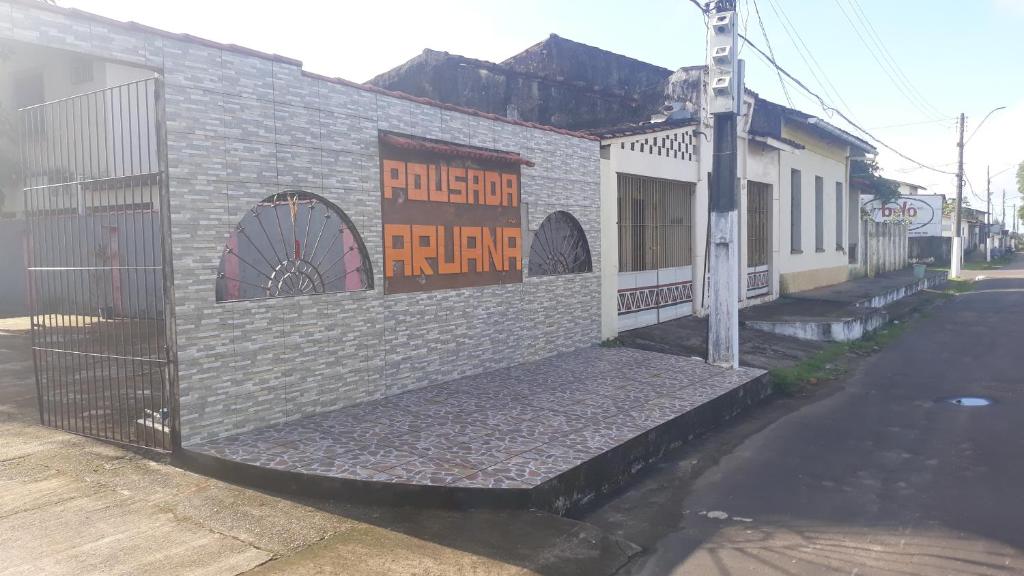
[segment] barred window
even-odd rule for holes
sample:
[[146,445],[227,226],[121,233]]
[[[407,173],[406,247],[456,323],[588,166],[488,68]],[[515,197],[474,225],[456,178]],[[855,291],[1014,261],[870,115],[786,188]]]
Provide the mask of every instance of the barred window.
[[790,190],[791,210],[790,220],[791,228],[791,252],[798,253],[802,252],[802,178],[800,170],[791,169],[791,186]]
[[216,298],[218,302],[363,290],[372,288],[373,280],[369,257],[360,236],[349,218],[335,205],[317,195],[301,191],[287,191],[269,197],[253,206],[230,235],[219,266],[216,285]]
[[815,247],[817,252],[824,252],[824,199],[823,178],[819,176],[815,176]]
[[836,182],[835,194],[836,210],[835,218],[836,224],[836,250],[844,250],[844,207],[845,201],[843,189],[843,184],[840,182]]
[[592,272],[591,254],[585,232],[575,217],[564,211],[556,211],[547,216],[535,233],[531,242],[528,270],[529,276],[542,276],[587,273]]
[[692,265],[692,206],[695,187],[694,183],[637,176],[625,174],[618,174],[618,199],[619,269],[622,273]]

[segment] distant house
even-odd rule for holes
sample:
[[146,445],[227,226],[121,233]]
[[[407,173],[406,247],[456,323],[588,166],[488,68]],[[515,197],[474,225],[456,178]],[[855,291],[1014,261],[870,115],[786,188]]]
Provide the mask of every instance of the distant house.
[[492,114],[515,117],[520,120],[575,130],[646,121],[663,102],[663,92],[671,70],[552,35],[548,38],[499,64],[428,49],[407,62],[368,81],[370,85],[464,106]]
[[919,195],[924,193],[928,188],[914,183],[895,180],[894,181],[898,186],[898,192],[900,196],[913,195]]

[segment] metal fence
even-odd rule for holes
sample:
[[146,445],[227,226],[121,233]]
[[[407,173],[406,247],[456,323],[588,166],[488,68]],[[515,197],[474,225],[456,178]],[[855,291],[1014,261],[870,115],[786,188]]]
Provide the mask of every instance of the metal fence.
[[683,266],[692,265],[692,228],[693,224],[692,205],[695,185],[691,183],[622,174],[618,174],[618,202],[619,272],[631,272]]
[[28,298],[32,317],[32,343],[41,423],[75,433],[123,443],[169,451],[176,442],[176,389],[166,311],[170,275],[164,264],[169,246],[165,233],[168,218],[159,79],[135,82],[23,109],[20,117],[27,237]]

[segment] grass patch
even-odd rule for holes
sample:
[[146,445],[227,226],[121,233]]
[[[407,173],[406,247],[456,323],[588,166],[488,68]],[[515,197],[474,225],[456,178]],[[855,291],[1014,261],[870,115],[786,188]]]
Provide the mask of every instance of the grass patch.
[[769,373],[773,385],[778,392],[787,395],[797,395],[809,386],[838,378],[848,371],[851,356],[863,356],[873,354],[903,334],[907,328],[907,322],[897,321],[857,341],[832,343],[815,354],[792,366],[773,369]]
[[600,342],[600,347],[611,348],[624,346],[623,345],[622,341],[617,337],[606,339]]
[[959,279],[948,279],[944,287],[943,292],[947,294],[956,295],[966,293],[973,290],[973,280]]
[[965,270],[988,270],[999,269],[1011,263],[1012,261],[1012,256],[1007,254],[995,259],[990,262],[982,260],[980,261],[969,261],[964,263],[962,268]]

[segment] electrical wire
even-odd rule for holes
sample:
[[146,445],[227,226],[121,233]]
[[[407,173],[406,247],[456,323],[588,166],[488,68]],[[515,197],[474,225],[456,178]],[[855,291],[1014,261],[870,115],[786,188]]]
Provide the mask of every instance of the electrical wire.
[[977,200],[983,204],[987,204],[987,200],[975,192],[973,185],[965,172],[964,177],[965,182],[967,183],[971,193]]
[[[796,27],[790,20],[781,5],[774,0],[767,0],[782,25],[783,31],[789,38],[794,47],[815,80],[822,89],[826,96],[834,102],[842,104],[848,111],[852,108],[842,97],[840,91],[836,89],[827,74],[805,42]],[[815,71],[815,67],[821,73],[820,77]]]
[[871,127],[872,130],[895,128],[920,125],[937,123],[957,120],[957,116],[937,119],[912,122],[881,126]]
[[[756,17],[758,22],[769,53],[773,58],[775,57],[771,42],[767,34],[765,25],[759,11],[757,0],[752,0]],[[790,107],[793,107],[793,101],[780,71],[776,70],[777,75],[783,92],[787,102]]]
[[878,50],[871,45],[859,28],[854,23],[843,6],[840,0],[835,0],[836,5],[858,38],[879,67],[897,89],[906,99],[908,103],[925,117],[933,117],[934,113],[927,112],[921,104],[917,102],[883,60],[878,55]]
[[[773,58],[748,38],[742,38],[758,53],[782,74],[815,99],[824,110],[833,112],[853,127],[881,146],[892,152],[903,159],[921,167],[941,174],[956,175],[956,173],[938,169],[918,161],[910,157],[884,142],[856,123],[840,110],[826,103],[824,99],[784,68]],[[690,0],[704,15],[707,20],[708,12],[696,0]]]
[[905,84],[917,98],[928,109],[939,116],[947,116],[943,112],[936,108],[910,80],[896,60],[892,55],[881,36],[861,6],[859,0],[848,0],[857,18],[866,25],[866,29],[869,33],[869,36],[873,36],[877,44],[881,49],[882,54],[889,62],[894,71],[901,77]]

